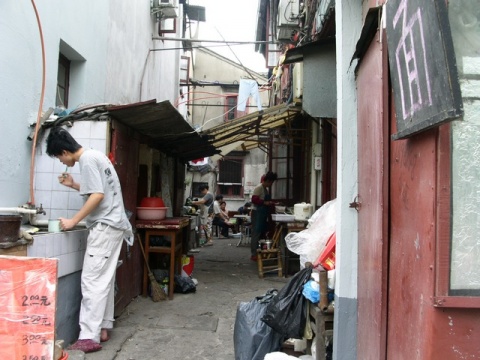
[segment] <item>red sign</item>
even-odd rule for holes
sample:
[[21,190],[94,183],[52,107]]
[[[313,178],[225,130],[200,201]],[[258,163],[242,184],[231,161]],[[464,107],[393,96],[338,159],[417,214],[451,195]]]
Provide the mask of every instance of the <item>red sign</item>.
[[0,359],[43,360],[49,360],[53,358],[55,337],[55,315],[56,303],[57,269],[58,260],[54,259],[6,256],[0,256]]

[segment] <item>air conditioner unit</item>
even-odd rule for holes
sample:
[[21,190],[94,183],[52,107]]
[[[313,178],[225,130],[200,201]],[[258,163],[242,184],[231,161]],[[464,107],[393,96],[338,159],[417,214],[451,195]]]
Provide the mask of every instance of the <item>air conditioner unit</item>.
[[158,21],[160,19],[176,18],[178,17],[178,13],[177,12],[178,8],[179,7],[174,4],[174,0],[167,1],[163,0],[151,0],[151,14],[156,16]]
[[295,28],[291,27],[277,27],[277,33],[276,35],[277,41],[284,42],[293,42],[292,37],[293,37]]
[[300,6],[300,0],[280,0],[277,11],[277,27],[283,27],[298,28],[299,24]]

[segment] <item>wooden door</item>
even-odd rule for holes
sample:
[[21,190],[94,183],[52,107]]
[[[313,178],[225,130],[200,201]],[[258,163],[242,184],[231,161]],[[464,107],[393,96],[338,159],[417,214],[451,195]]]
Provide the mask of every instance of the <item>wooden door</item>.
[[388,73],[386,51],[386,45],[379,42],[379,32],[377,32],[360,63],[357,78],[358,100],[358,159],[359,195],[356,201],[361,204],[357,207],[359,219],[358,250],[358,308],[357,349],[359,356],[365,360],[374,360],[385,359],[386,346],[388,255],[388,136]]
[[[111,157],[120,180],[125,208],[133,213],[130,220],[133,225],[136,217],[137,195],[138,164],[139,152],[139,142],[132,130],[118,123],[114,122],[112,127],[111,136]],[[117,292],[115,298],[115,316],[119,315],[124,308],[129,304],[132,299],[140,294],[142,281],[143,265],[141,254],[138,244],[135,242],[133,246],[127,246],[126,242],[123,242],[122,249],[118,260],[123,263],[117,268],[116,279]]]

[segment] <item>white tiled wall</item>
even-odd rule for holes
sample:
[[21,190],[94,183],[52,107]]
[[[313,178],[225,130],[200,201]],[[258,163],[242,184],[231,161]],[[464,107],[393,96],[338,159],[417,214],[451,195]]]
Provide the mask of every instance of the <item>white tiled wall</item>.
[[27,247],[27,256],[34,257],[57,258],[59,259],[58,270],[58,276],[59,278],[82,269],[83,262],[86,246],[88,231],[86,228],[81,230],[77,230],[55,233],[48,233],[36,235],[35,234],[33,243]]
[[[58,182],[58,176],[67,168],[58,159],[49,157],[46,153],[46,139],[49,133],[47,132],[37,147],[35,161],[35,205],[43,207],[47,215],[40,214],[36,217],[41,220],[55,219],[59,217],[71,218],[83,205],[83,200],[76,190],[65,187]],[[82,269],[88,231],[87,229],[55,233],[47,233],[35,235],[33,243],[27,247],[27,255],[33,257],[59,258],[58,277],[67,275]],[[84,149],[93,148],[106,153],[108,122],[79,121],[74,123],[73,127],[65,127]],[[72,174],[76,182],[80,181],[79,165],[75,164],[73,168],[68,168],[68,172]]]
[[[58,176],[66,170],[66,166],[61,163],[58,159],[49,157],[46,153],[46,140],[48,133],[47,131],[41,142],[37,148],[35,160],[35,205],[39,207],[41,203],[47,215],[39,214],[37,219],[42,220],[54,219],[60,217],[70,217],[81,208],[83,201],[76,191],[61,185],[58,181]],[[76,121],[72,127],[65,127],[66,130],[70,132],[80,145],[86,149],[93,148],[106,153],[107,151],[107,138],[108,122],[104,121]],[[75,164],[73,168],[68,168],[68,172],[72,174],[76,182],[80,181],[79,165]]]

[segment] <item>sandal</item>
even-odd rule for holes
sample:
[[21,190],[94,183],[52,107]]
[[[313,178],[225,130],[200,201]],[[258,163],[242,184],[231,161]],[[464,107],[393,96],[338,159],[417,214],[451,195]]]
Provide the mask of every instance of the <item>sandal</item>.
[[91,339],[78,339],[74,344],[69,347],[68,346],[68,350],[79,350],[84,352],[85,353],[89,353],[98,351],[102,349],[102,346],[98,343]]
[[203,245],[205,246],[213,246],[213,241],[209,240],[211,241],[208,241],[208,242]]

